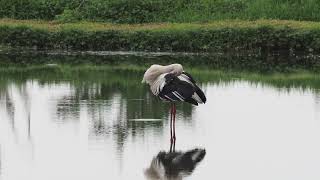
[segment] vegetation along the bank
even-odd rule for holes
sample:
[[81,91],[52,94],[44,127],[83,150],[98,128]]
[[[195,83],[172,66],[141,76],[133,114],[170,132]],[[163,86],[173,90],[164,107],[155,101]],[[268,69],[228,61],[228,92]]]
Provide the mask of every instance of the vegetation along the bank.
[[139,23],[162,22],[205,22],[214,20],[237,19],[247,20],[268,19],[297,20],[320,21],[320,0],[0,0],[0,18],[27,19],[38,19],[67,21],[67,22],[80,20],[99,21],[117,23]]
[[34,47],[40,49],[63,49],[86,50],[115,50],[150,51],[183,51],[204,52],[254,50],[258,50],[262,52],[284,51],[290,53],[298,51],[316,52],[320,52],[320,23],[316,22],[298,21],[267,20],[249,21],[232,20],[226,21],[216,21],[208,23],[172,23],[150,24],[117,24],[88,22],[68,23],[61,23],[54,21],[46,21],[18,20],[2,19],[0,22],[0,44],[12,46],[21,46]]

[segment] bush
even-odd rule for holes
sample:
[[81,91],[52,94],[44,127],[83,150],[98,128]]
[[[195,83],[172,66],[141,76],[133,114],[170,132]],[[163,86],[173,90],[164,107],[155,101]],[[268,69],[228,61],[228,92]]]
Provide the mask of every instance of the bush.
[[304,28],[275,27],[265,25],[236,27],[222,27],[190,28],[169,28],[164,27],[160,29],[151,30],[143,29],[127,30],[123,29],[115,30],[110,29],[92,30],[88,30],[77,28],[75,24],[68,28],[60,28],[56,30],[51,30],[43,28],[39,29],[34,27],[5,25],[0,26],[0,44],[15,46],[24,46],[48,49],[56,48],[80,50],[123,50],[146,51],[182,51],[205,52],[228,51],[256,51],[266,53],[271,53],[277,51],[281,51],[289,53],[300,51],[309,52],[320,52],[320,32],[319,28]]
[[247,20],[266,19],[306,20],[316,21],[320,21],[320,0],[226,0],[0,0],[0,18],[5,17],[19,19],[42,19],[51,20],[62,17],[63,21],[68,21],[69,17],[73,21],[78,19],[82,20],[101,21],[119,23],[137,23],[160,22],[205,22],[214,20],[233,19],[243,19]]
[[61,15],[57,15],[55,16],[55,20],[59,21],[57,22],[67,23],[79,21],[81,18],[79,14],[79,12],[70,10],[69,9],[65,9]]

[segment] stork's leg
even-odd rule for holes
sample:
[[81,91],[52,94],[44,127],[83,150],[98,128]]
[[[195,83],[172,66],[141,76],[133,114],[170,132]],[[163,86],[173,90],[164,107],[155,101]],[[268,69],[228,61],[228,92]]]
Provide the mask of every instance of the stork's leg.
[[170,152],[175,152],[175,141],[171,141],[170,146]]
[[173,138],[173,130],[172,126],[173,122],[173,105],[172,103],[170,110],[170,141],[172,146]]
[[173,146],[173,152],[175,152],[175,145],[176,141],[174,139]]
[[175,124],[176,110],[176,106],[177,105],[173,104],[173,137],[174,143],[176,141],[175,128]]
[[173,141],[171,139],[170,141],[170,154],[172,151],[173,145]]

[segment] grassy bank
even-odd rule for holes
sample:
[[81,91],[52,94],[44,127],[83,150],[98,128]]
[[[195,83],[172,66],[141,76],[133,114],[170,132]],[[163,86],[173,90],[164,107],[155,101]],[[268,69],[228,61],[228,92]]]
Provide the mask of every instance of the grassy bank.
[[22,21],[3,19],[0,22],[0,45],[35,47],[39,49],[61,49],[84,50],[107,50],[146,51],[177,51],[200,52],[233,51],[256,51],[265,52],[284,51],[290,53],[297,51],[312,52],[320,52],[320,23],[314,22],[281,21],[271,20],[247,21],[218,21],[210,23],[173,23],[151,24],[137,24],[133,25],[125,24],[119,25],[107,23],[80,22],[78,23],[59,23],[55,21]]
[[268,19],[297,20],[320,21],[320,1],[316,0],[133,0],[91,0],[89,1],[83,0],[0,0],[0,18],[31,19],[40,19],[66,21],[76,21],[80,20],[99,21],[118,23],[175,22],[206,22],[214,20],[237,19],[247,20]]

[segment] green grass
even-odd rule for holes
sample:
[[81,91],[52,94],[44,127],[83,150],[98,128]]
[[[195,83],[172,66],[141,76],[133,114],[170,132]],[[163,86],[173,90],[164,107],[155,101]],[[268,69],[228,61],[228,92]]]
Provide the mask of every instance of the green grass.
[[209,52],[226,51],[246,51],[267,52],[280,51],[293,52],[297,51],[312,52],[320,52],[320,22],[273,20],[244,21],[242,20],[218,21],[207,23],[164,23],[142,24],[116,24],[91,22],[61,23],[53,21],[16,20],[6,19],[0,20],[0,44],[4,45],[15,46],[35,47],[39,49],[63,49],[86,50],[104,50],[155,51]]
[[254,21],[234,20],[217,21],[205,23],[159,23],[137,24],[119,24],[96,22],[92,22],[86,21],[67,23],[63,23],[56,21],[30,20],[0,19],[0,26],[17,27],[27,27],[51,31],[72,30],[95,31],[115,30],[120,31],[144,31],[148,30],[153,31],[163,31],[186,30],[208,30],[213,29],[236,28],[248,28],[271,27],[280,29],[283,28],[290,28],[294,29],[307,31],[308,30],[320,30],[320,22],[301,21],[279,20],[258,20]]
[[302,20],[313,21],[320,21],[320,1],[316,0],[133,0],[91,0],[89,1],[77,0],[0,0],[0,18],[31,19],[36,19],[57,20],[66,22],[82,20],[111,22],[114,23],[140,23],[163,22],[204,22],[231,19],[253,20],[262,19]]

